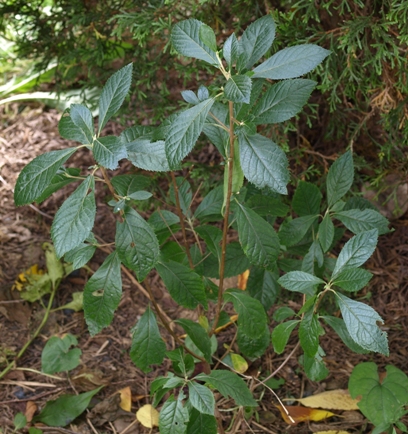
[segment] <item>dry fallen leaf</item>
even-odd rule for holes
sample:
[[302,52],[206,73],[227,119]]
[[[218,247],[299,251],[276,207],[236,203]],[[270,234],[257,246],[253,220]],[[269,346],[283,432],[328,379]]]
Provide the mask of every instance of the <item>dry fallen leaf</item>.
[[360,410],[357,404],[359,400],[352,399],[348,391],[348,390],[337,389],[337,390],[326,391],[319,394],[296,400],[306,407],[317,408],[322,408],[334,410]]
[[296,425],[301,422],[312,421],[320,421],[330,417],[334,416],[336,415],[326,410],[321,410],[313,409],[297,406],[287,406],[286,405],[284,409],[281,405],[276,405],[280,412],[285,422],[291,425]]
[[158,426],[159,422],[159,413],[152,405],[148,404],[147,404],[143,406],[136,412],[136,417],[139,422],[145,427],[149,428],[153,428],[154,426]]
[[249,269],[242,273],[243,274],[238,275],[238,286],[237,284],[238,289],[245,290],[246,290],[247,283],[250,272],[250,270]]
[[123,410],[130,412],[131,410],[132,400],[132,396],[130,387],[128,386],[118,391],[121,397],[120,406]]
[[34,415],[38,408],[35,402],[33,401],[28,401],[26,405],[25,416],[27,420],[27,422],[31,422]]

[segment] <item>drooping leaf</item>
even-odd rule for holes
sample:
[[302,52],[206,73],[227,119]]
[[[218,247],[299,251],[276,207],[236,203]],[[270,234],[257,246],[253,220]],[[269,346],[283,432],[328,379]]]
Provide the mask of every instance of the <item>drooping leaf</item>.
[[289,47],[279,51],[254,69],[254,78],[266,78],[275,80],[280,79],[286,79],[299,77],[311,71],[325,59],[331,52],[313,44],[304,44],[291,47]]
[[149,224],[152,226],[160,244],[164,241],[171,235],[171,231],[177,228],[177,224],[179,223],[179,217],[175,214],[169,211],[165,210],[157,210],[151,214],[148,220]]
[[244,334],[241,328],[238,329],[237,339],[237,343],[241,354],[250,359],[258,359],[264,354],[270,343],[271,338],[270,333],[268,326],[265,326],[264,332],[260,337],[253,339]]
[[324,262],[324,258],[322,249],[318,240],[314,240],[310,246],[310,247],[302,262],[301,272],[302,271],[310,274],[314,274],[315,266],[316,261],[318,267],[322,267]]
[[127,207],[122,215],[123,222],[117,221],[115,242],[120,260],[129,268],[135,272],[139,280],[142,281],[156,264],[159,258],[159,244],[152,228],[135,210]]
[[145,176],[141,175],[119,175],[111,178],[112,185],[114,186],[115,190],[119,195],[124,197],[128,196],[137,191],[147,189],[151,184],[151,179]]
[[344,270],[338,274],[336,278],[333,282],[333,285],[336,285],[345,290],[349,292],[354,292],[358,291],[367,285],[370,280],[373,276],[370,272],[364,269],[358,268],[353,268]]
[[93,145],[93,154],[97,162],[104,167],[113,170],[117,168],[119,160],[123,159],[127,157],[127,151],[125,146],[122,142],[120,138],[115,136],[105,136],[94,140]]
[[130,352],[130,356],[134,364],[144,372],[146,373],[151,371],[150,365],[162,363],[166,350],[166,346],[160,334],[155,315],[154,315],[149,305],[144,313],[137,323],[133,331],[132,344]]
[[299,338],[301,346],[305,354],[309,357],[315,357],[318,351],[319,345],[319,338],[323,331],[323,330],[318,320],[318,316],[314,313],[313,308],[306,311],[303,318],[301,321],[299,329]]
[[200,413],[209,415],[214,416],[215,401],[214,396],[212,392],[209,388],[198,383],[194,381],[190,381],[188,384],[189,394],[189,399],[192,406],[197,409]]
[[277,297],[279,290],[278,278],[278,274],[275,272],[255,267],[252,267],[250,273],[247,284],[247,290],[252,297],[260,301],[266,312],[270,309],[274,303]]
[[230,371],[224,370],[213,370],[209,375],[203,374],[198,375],[195,379],[200,381],[204,381],[216,389],[226,398],[230,396],[235,401],[237,405],[252,407],[258,406],[257,402],[253,399],[252,395],[245,382],[236,374]]
[[225,157],[226,155],[226,149],[228,148],[229,138],[229,134],[226,129],[226,125],[229,114],[228,108],[226,105],[216,102],[215,102],[212,107],[206,120],[203,129],[204,133],[208,138],[216,147],[222,156]]
[[281,354],[284,350],[286,346],[292,332],[295,328],[300,322],[300,320],[290,320],[280,324],[275,327],[272,332],[271,338],[274,349],[277,354]]
[[272,317],[275,321],[280,322],[281,322],[295,315],[295,311],[292,309],[286,306],[284,306],[279,308],[274,312],[274,313]]
[[273,142],[269,139],[258,134],[247,136],[242,134],[238,137],[240,153],[241,166],[245,176],[249,181],[259,188],[269,187],[271,190],[281,194],[287,194],[286,186],[289,181],[288,161],[283,151]]
[[226,98],[230,101],[237,103],[243,102],[244,103],[249,104],[250,100],[252,83],[251,79],[245,75],[235,75],[228,79],[224,89],[224,93]]
[[302,364],[306,374],[309,379],[316,382],[324,380],[329,374],[329,371],[326,366],[323,357],[326,355],[320,346],[318,348],[318,352],[312,357],[305,353],[300,359],[300,363]]
[[176,168],[181,161],[193,148],[199,136],[203,129],[206,118],[215,100],[210,98],[197,105],[178,114],[171,124],[165,142],[165,149],[168,162],[170,168]]
[[128,64],[111,76],[107,81],[102,91],[99,101],[99,115],[98,136],[103,128],[111,117],[119,110],[127,94],[128,94],[132,78],[132,64]]
[[210,191],[204,198],[194,213],[194,217],[200,221],[201,223],[205,223],[213,220],[218,221],[221,216],[221,209],[223,202],[223,186],[218,186]]
[[71,104],[70,109],[70,117],[73,123],[82,131],[86,138],[88,144],[92,144],[94,134],[94,130],[93,119],[91,111],[85,106],[80,104]]
[[328,173],[326,182],[328,202],[329,208],[333,205],[345,195],[349,190],[353,182],[354,176],[354,171],[353,158],[351,152],[348,151],[337,159],[330,168]]
[[82,243],[80,245],[66,253],[64,257],[66,262],[72,262],[73,271],[85,266],[93,256],[97,247],[95,246]]
[[244,334],[251,338],[259,338],[264,332],[267,319],[264,309],[260,302],[247,294],[244,291],[231,289],[224,293],[224,299],[233,303],[235,309],[238,314],[238,325],[242,330]]
[[320,213],[320,206],[322,195],[319,189],[316,185],[304,181],[300,181],[295,191],[292,201],[292,207],[295,212],[300,216],[316,215]]
[[51,237],[53,241],[57,257],[60,258],[66,253],[78,246],[86,239],[93,227],[96,213],[96,208],[94,190],[94,176],[88,176],[69,198],[64,202],[56,214],[51,229]]
[[318,217],[318,215],[312,215],[310,216],[303,216],[289,221],[285,221],[280,227],[278,234],[280,243],[288,247],[299,243],[306,234],[314,222]]
[[366,304],[353,300],[340,293],[336,293],[340,309],[347,329],[352,339],[359,345],[366,350],[378,352],[388,356],[389,352],[386,332],[382,331],[377,324],[377,322],[383,323],[383,320],[375,310]]
[[192,408],[190,412],[189,421],[187,426],[187,430],[188,434],[200,434],[204,433],[209,434],[217,434],[217,422],[214,416],[211,416],[207,414],[203,414],[194,408]]
[[332,275],[332,280],[334,280],[342,271],[358,267],[367,261],[373,253],[377,245],[378,233],[376,229],[373,229],[368,231],[362,232],[350,239],[344,246],[339,255],[334,269]]
[[[182,177],[177,177],[176,180],[178,194],[178,198],[180,205],[182,211],[185,216],[190,216],[191,212],[190,213],[190,208],[193,196],[191,186],[189,182]],[[169,193],[169,197],[172,203],[177,207],[177,202],[173,182],[170,187]]]
[[199,275],[186,266],[173,261],[156,263],[156,268],[171,296],[177,303],[187,308],[194,309],[201,303],[207,309],[207,301],[203,281]]
[[174,321],[182,326],[192,341],[203,354],[206,360],[210,363],[211,361],[211,354],[212,354],[210,338],[207,333],[201,325],[193,321],[186,319],[179,319],[179,320]]
[[289,80],[277,83],[272,86],[265,92],[253,111],[256,124],[273,124],[283,122],[293,117],[300,111],[307,101],[316,85],[315,81],[303,79],[296,79],[294,80]]
[[220,257],[221,253],[220,243],[222,238],[222,230],[214,226],[206,225],[202,225],[204,226],[199,226],[194,229],[200,237],[205,241],[207,249],[215,256]]
[[374,228],[378,230],[379,235],[389,232],[388,225],[389,224],[388,220],[377,211],[370,209],[361,210],[355,209],[338,212],[333,215],[333,217],[339,220],[351,231],[356,234],[360,232],[369,230]]
[[309,295],[314,295],[317,285],[326,283],[321,279],[308,273],[301,271],[291,271],[278,279],[278,283],[288,290],[292,291],[299,292]]
[[165,151],[165,140],[153,141],[150,139],[137,139],[126,144],[129,159],[132,163],[135,166],[145,170],[159,172],[170,170]]
[[48,401],[40,414],[33,417],[33,422],[41,422],[46,425],[54,427],[64,427],[68,425],[86,410],[92,398],[103,387],[100,387],[91,391],[77,395],[63,395],[54,401]]
[[169,397],[163,406],[160,412],[159,421],[159,429],[161,434],[186,434],[186,424],[188,423],[189,417],[188,410],[183,405],[182,400],[184,399],[184,395],[181,391],[176,401],[173,394]]
[[178,23],[173,27],[171,35],[171,41],[173,46],[176,51],[184,56],[203,60],[212,65],[218,66],[218,62],[216,54],[212,49],[204,44],[200,37],[200,29],[205,24],[195,19],[188,19]]
[[91,277],[88,281],[84,289],[84,307],[85,319],[91,335],[95,335],[110,324],[113,318],[114,312],[119,304],[122,292],[122,284],[120,262],[117,252],[115,251],[108,256],[100,267]]
[[78,148],[70,148],[68,149],[53,151],[43,154],[37,157],[24,167],[17,180],[14,193],[14,199],[16,206],[26,205],[33,202],[43,194],[43,193],[51,183],[54,177],[60,168],[77,149]]
[[334,227],[333,223],[329,214],[327,213],[324,217],[322,221],[319,225],[318,234],[318,239],[322,248],[324,253],[328,251],[333,242],[334,236]]
[[270,14],[260,18],[248,26],[244,32],[239,42],[240,46],[241,55],[239,59],[239,67],[242,67],[246,69],[250,69],[268,50],[271,46],[275,37],[275,30],[276,26]]
[[41,361],[42,371],[48,374],[53,374],[58,372],[74,370],[80,363],[80,358],[82,351],[78,348],[69,349],[70,347],[78,344],[77,340],[72,334],[68,334],[61,338],[54,336],[50,338],[45,345],[41,355]]

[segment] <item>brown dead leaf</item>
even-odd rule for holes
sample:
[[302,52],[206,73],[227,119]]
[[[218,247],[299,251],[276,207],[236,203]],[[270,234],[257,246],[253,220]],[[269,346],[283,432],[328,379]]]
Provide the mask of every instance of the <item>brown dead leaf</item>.
[[238,286],[237,284],[238,289],[245,290],[246,290],[247,283],[250,272],[250,270],[249,269],[242,273],[243,274],[238,275]]
[[349,390],[338,389],[336,390],[326,391],[319,394],[296,400],[306,407],[317,408],[322,408],[334,410],[360,410],[357,404],[359,400],[352,399],[348,391]]
[[136,412],[136,417],[139,422],[145,427],[149,428],[153,428],[154,426],[158,426],[159,422],[159,413],[152,405],[148,404],[147,404],[143,406]]
[[34,415],[37,410],[37,404],[33,401],[28,401],[26,405],[25,416],[27,420],[27,422],[31,422]]
[[288,406],[282,407],[280,404],[275,406],[279,409],[283,419],[290,425],[296,425],[301,422],[315,421],[316,422],[331,417],[336,415],[326,410],[321,410],[313,409],[297,406]]
[[128,386],[118,391],[121,397],[120,406],[123,410],[130,412],[131,410],[132,400],[132,396],[130,387]]
[[91,411],[87,417],[92,420],[92,423],[96,426],[101,426],[105,423],[114,421],[119,418],[125,416],[134,417],[133,414],[123,410],[120,406],[121,400],[121,396],[118,392],[116,394],[105,399],[96,405]]

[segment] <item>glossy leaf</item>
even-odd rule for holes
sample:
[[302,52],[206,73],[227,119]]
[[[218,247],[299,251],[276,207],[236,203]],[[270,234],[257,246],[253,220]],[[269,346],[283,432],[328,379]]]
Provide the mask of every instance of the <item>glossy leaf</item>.
[[279,354],[283,353],[292,332],[300,322],[300,320],[290,320],[285,322],[278,325],[273,329],[271,337],[273,346],[276,353]]
[[110,77],[107,81],[102,91],[99,101],[99,116],[98,135],[111,117],[118,111],[129,91],[132,78],[132,64],[128,64]]
[[303,79],[296,79],[294,80],[289,80],[277,83],[270,87],[264,94],[253,110],[256,124],[273,124],[283,122],[291,118],[297,114],[306,103],[316,85],[315,81]]
[[120,138],[115,136],[108,136],[104,137],[100,137],[94,140],[93,147],[93,154],[97,162],[104,167],[113,170],[117,168],[120,160],[127,157],[127,151],[125,146],[122,142]]
[[176,400],[173,394],[169,397],[163,406],[160,412],[159,421],[159,429],[161,434],[186,434],[186,425],[189,419],[188,409],[184,407],[182,401],[185,395],[181,392]]
[[190,412],[189,421],[187,427],[187,434],[200,434],[204,433],[209,434],[217,434],[217,422],[214,416],[211,416],[207,414],[203,414],[194,408],[192,408]]
[[338,302],[345,324],[350,335],[353,340],[364,349],[381,353],[388,356],[389,352],[387,338],[387,334],[378,327],[377,322],[383,323],[383,320],[375,310],[366,304],[353,300],[340,293],[336,293]]
[[65,201],[56,214],[51,229],[51,237],[53,241],[56,253],[58,258],[62,257],[66,253],[78,246],[86,239],[93,227],[96,213],[95,195],[93,190],[94,186],[94,177],[88,176],[69,198]]
[[80,358],[82,351],[78,348],[69,348],[72,346],[76,346],[78,343],[77,339],[71,334],[68,334],[61,338],[54,336],[49,339],[43,349],[41,356],[41,365],[42,371],[48,374],[53,374],[58,372],[74,370],[80,363]]
[[254,69],[254,78],[261,78],[274,79],[272,80],[295,78],[305,74],[311,71],[325,59],[330,53],[329,51],[313,44],[304,44],[291,47],[289,47],[279,51]]
[[171,296],[177,303],[187,308],[194,309],[200,304],[207,308],[207,301],[203,281],[199,275],[186,266],[173,261],[156,263],[156,268]]
[[72,121],[83,133],[87,140],[86,143],[90,144],[93,142],[94,132],[93,117],[91,112],[86,106],[79,104],[72,104],[70,107],[70,117]]
[[210,363],[211,361],[211,354],[212,354],[210,338],[207,333],[201,325],[193,321],[186,319],[179,319],[179,320],[174,321],[182,326],[192,341],[203,354],[206,360]]
[[314,295],[317,285],[326,283],[321,279],[308,273],[301,271],[293,271],[286,274],[278,279],[278,283],[288,290],[292,291],[299,292],[309,295]]
[[353,158],[351,152],[348,151],[337,159],[330,168],[328,173],[326,182],[328,202],[329,208],[333,205],[345,195],[349,190],[353,182],[354,176],[354,171]]
[[24,167],[17,180],[14,193],[14,201],[17,206],[25,205],[33,202],[40,197],[50,184],[60,168],[77,149],[78,148],[68,148],[68,149],[53,151],[43,154],[37,157]]
[[361,210],[355,209],[343,211],[334,214],[333,217],[339,220],[351,231],[356,234],[365,231],[376,228],[378,231],[379,235],[389,232],[388,225],[389,224],[388,220],[377,211],[370,209]]
[[189,399],[192,406],[197,409],[200,413],[209,415],[214,416],[215,402],[214,396],[212,392],[209,388],[191,380],[188,384],[189,395]]
[[251,79],[245,75],[235,75],[228,79],[224,89],[224,93],[226,98],[230,101],[238,103],[242,102],[248,104],[249,104],[250,100],[252,83]]
[[115,242],[119,257],[125,266],[129,268],[135,272],[139,280],[142,281],[156,264],[159,258],[159,244],[152,228],[136,211],[131,208],[126,208],[125,212],[122,214],[123,222],[117,221]]
[[318,239],[322,248],[324,253],[328,251],[333,243],[334,235],[334,227],[333,223],[329,214],[327,213],[324,217],[322,221],[319,225],[318,234]]
[[88,281],[84,289],[84,308],[85,318],[89,331],[92,336],[100,332],[103,328],[109,326],[113,318],[114,312],[119,304],[122,292],[122,284],[120,262],[116,251],[108,256],[100,267],[91,277]]
[[193,107],[178,114],[171,124],[165,142],[165,149],[167,158],[170,168],[176,168],[181,161],[193,148],[199,136],[203,129],[206,118],[214,102],[214,98],[210,98]]
[[251,136],[247,136],[243,134],[238,137],[239,143],[241,166],[245,176],[249,181],[259,188],[269,187],[273,191],[282,194],[287,194],[286,186],[289,181],[288,161],[283,151],[273,142],[267,138],[258,134]]
[[349,292],[354,292],[358,291],[367,285],[373,276],[370,272],[364,269],[358,268],[350,268],[352,269],[347,269],[339,273],[336,278],[333,282],[333,284]]
[[166,346],[160,334],[155,315],[150,308],[149,305],[146,310],[137,323],[133,331],[132,342],[130,353],[131,358],[133,363],[144,372],[146,373],[151,371],[150,365],[162,363],[166,350]]

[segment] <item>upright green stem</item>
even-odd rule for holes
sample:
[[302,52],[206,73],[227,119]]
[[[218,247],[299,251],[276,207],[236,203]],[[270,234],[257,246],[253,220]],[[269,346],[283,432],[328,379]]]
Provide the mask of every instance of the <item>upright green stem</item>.
[[194,269],[194,264],[191,255],[187,239],[186,232],[185,224],[184,220],[184,216],[181,208],[179,196],[179,191],[174,172],[172,170],[171,174],[176,204],[177,213],[179,217],[182,232],[184,244],[189,263],[191,269]]
[[234,130],[234,123],[233,102],[229,101],[229,132],[230,150],[227,164],[228,164],[227,198],[224,213],[222,242],[221,249],[221,255],[219,273],[220,277],[219,282],[218,298],[215,315],[210,333],[210,336],[213,335],[217,327],[222,307],[223,297],[223,291],[225,268],[227,238],[229,223],[230,201],[232,195],[233,173],[234,151],[234,143],[235,139]]

